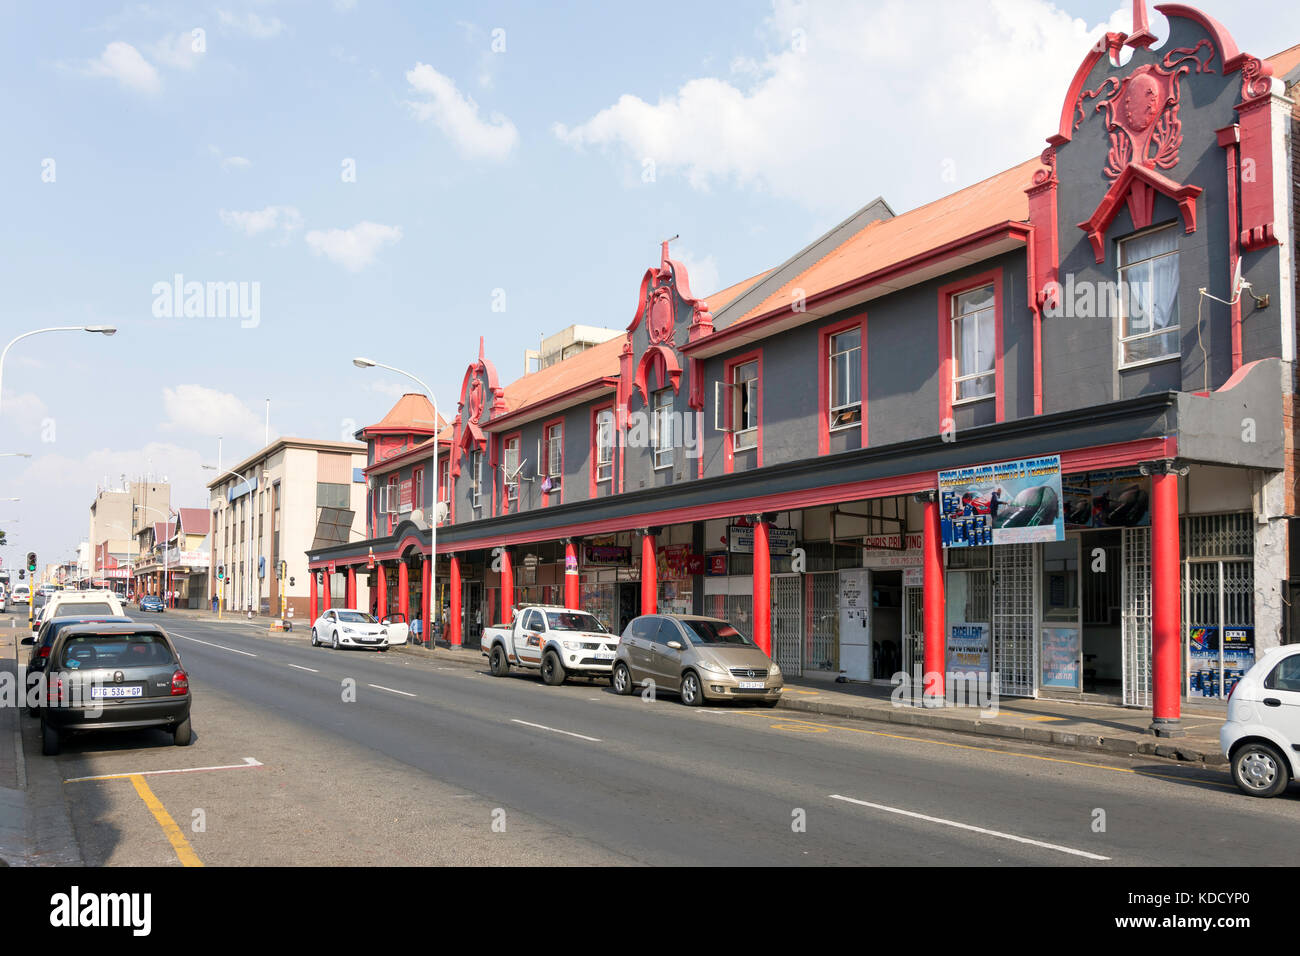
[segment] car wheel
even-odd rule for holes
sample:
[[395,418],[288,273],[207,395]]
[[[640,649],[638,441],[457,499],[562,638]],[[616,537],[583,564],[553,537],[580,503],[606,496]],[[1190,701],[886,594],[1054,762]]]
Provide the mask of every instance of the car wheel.
[[318,639],[317,631],[314,627],[311,632],[311,647],[318,647],[320,643]]
[[61,735],[58,729],[49,725],[48,721],[42,720],[41,728],[42,734],[42,754],[46,756],[56,756],[60,753],[61,747]]
[[331,646],[333,650],[339,650],[340,646],[338,634],[338,630],[332,631],[332,639]]
[[1234,753],[1232,759],[1232,773],[1234,781],[1243,792],[1251,796],[1265,798],[1274,797],[1285,791],[1289,782],[1289,770],[1284,757],[1271,745],[1260,742],[1253,742],[1243,746]]
[[493,676],[499,677],[503,677],[508,675],[510,668],[506,655],[502,646],[498,644],[493,646],[489,657],[490,671]]
[[633,690],[633,684],[630,672],[626,665],[622,663],[615,664],[611,677],[611,685],[615,692],[620,695],[626,696],[631,694]]
[[698,676],[692,671],[687,671],[682,679],[680,693],[681,702],[688,706],[700,706],[703,702],[703,695]]
[[559,657],[555,651],[548,651],[544,656],[541,670],[544,683],[550,686],[558,686],[563,684],[566,678],[566,674]]
[[188,716],[180,723],[176,727],[174,731],[174,745],[182,747],[190,745],[192,738],[192,729],[191,720]]

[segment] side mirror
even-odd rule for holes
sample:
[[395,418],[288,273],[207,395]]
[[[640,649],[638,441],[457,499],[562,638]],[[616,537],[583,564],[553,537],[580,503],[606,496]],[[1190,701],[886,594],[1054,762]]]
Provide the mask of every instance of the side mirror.
[[381,621],[381,625],[386,626],[390,624],[391,623],[389,619],[385,618]]
[[674,650],[679,651],[683,649],[683,645],[678,641],[674,640],[668,642],[666,646]]
[[34,645],[35,641],[33,636],[29,636],[22,639],[20,643],[22,645],[29,646]]

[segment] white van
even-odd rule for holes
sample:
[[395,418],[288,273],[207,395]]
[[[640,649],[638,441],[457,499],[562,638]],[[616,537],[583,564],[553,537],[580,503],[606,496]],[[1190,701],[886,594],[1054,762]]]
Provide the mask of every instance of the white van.
[[37,630],[44,621],[61,616],[124,616],[123,605],[113,592],[106,590],[60,590],[52,593],[47,599],[44,607],[32,624],[32,629]]
[[17,609],[17,604],[24,607],[28,604],[30,593],[30,589],[28,585],[24,584],[14,586],[8,597],[6,610],[13,609]]

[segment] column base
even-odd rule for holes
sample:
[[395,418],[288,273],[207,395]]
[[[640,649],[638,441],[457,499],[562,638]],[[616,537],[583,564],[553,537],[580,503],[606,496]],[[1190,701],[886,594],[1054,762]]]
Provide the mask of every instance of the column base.
[[1147,731],[1158,737],[1167,738],[1183,737],[1188,734],[1181,726],[1181,720],[1177,718],[1154,718]]

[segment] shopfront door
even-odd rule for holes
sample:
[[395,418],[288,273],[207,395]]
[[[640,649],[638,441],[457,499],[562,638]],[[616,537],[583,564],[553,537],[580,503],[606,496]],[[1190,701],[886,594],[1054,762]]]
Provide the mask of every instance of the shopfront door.
[[462,586],[462,632],[464,646],[478,646],[480,642],[483,616],[483,590],[482,583],[478,581],[463,581]]
[[773,611],[772,616],[772,657],[786,676],[802,676],[802,659],[803,581],[801,575],[793,574],[772,576]]
[[1145,708],[1152,706],[1151,685],[1152,623],[1151,610],[1150,527],[1123,528],[1121,545],[1123,564],[1122,603],[1123,701],[1125,705]]

